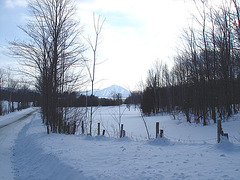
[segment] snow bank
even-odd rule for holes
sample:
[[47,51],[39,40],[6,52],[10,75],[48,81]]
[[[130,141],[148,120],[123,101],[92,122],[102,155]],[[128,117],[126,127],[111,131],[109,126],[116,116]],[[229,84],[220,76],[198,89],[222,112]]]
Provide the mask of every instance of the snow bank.
[[170,145],[174,145],[175,144],[168,139],[164,137],[161,138],[153,139],[151,139],[147,142],[151,145],[162,146]]

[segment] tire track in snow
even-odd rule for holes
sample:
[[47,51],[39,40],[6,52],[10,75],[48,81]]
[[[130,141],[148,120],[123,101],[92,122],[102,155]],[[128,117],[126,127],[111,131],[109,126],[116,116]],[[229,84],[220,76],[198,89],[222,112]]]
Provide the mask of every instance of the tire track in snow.
[[[14,146],[13,155],[14,173],[16,179],[59,179],[57,180],[66,179],[72,179],[70,180],[79,179],[90,179],[83,176],[82,171],[74,169],[61,162],[54,154],[46,154],[38,143],[37,139],[45,135],[39,132],[35,133],[27,133],[32,131],[34,129],[35,123],[37,119],[35,113],[32,118],[31,122],[23,127],[19,134]],[[44,136],[48,136],[47,134]]]
[[[0,129],[0,175],[0,179],[5,180],[9,180],[14,179],[13,170],[13,165],[11,161],[12,159],[13,149],[15,141],[17,138],[18,134],[24,126],[30,122],[30,115],[26,116],[29,112],[34,110],[30,109],[28,109],[12,113],[1,117],[1,125],[5,124],[5,126],[1,128]],[[16,121],[19,120],[20,118],[20,121]]]

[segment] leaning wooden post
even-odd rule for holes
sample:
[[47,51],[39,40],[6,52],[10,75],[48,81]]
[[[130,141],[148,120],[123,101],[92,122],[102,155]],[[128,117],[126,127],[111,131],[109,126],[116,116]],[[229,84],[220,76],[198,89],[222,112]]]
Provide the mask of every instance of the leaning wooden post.
[[219,144],[220,140],[220,136],[222,133],[221,120],[217,120],[217,141]]
[[98,134],[96,135],[100,135],[100,123],[98,123]]
[[163,136],[163,129],[160,129],[160,138],[164,137]]
[[156,122],[156,139],[158,137],[159,131],[159,122]]
[[105,133],[105,130],[104,128],[102,136],[103,135],[104,137]]
[[123,136],[123,124],[121,124],[120,134],[120,138],[124,137]]

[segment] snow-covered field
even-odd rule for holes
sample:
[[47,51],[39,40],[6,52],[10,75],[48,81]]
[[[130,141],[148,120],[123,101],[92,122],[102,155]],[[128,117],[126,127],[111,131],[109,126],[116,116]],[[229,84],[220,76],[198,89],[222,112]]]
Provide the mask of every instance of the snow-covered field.
[[[173,120],[171,116],[165,115],[161,116],[145,117],[151,137],[154,138],[155,134],[155,124],[158,120],[161,129],[164,129],[164,138],[157,139],[146,140],[147,136],[143,122],[138,111],[133,108],[125,110],[122,117],[122,122],[126,131],[127,137],[120,139],[113,138],[107,136],[116,136],[118,126],[116,121],[119,111],[118,107],[104,107],[97,110],[94,119],[94,133],[95,135],[98,121],[106,128],[106,136],[96,136],[92,137],[80,135],[47,134],[45,128],[41,123],[41,114],[37,112],[23,120],[11,124],[0,129],[0,179],[235,179],[239,179],[240,175],[240,114],[237,114],[227,121],[222,123],[223,130],[228,133],[230,142],[224,140],[218,145],[216,141],[216,124],[212,124],[204,127],[199,124],[188,124],[180,114],[178,120]],[[16,112],[15,118],[21,118],[17,114]],[[122,106],[120,112],[123,112],[124,108]],[[12,114],[4,116],[5,119]]]

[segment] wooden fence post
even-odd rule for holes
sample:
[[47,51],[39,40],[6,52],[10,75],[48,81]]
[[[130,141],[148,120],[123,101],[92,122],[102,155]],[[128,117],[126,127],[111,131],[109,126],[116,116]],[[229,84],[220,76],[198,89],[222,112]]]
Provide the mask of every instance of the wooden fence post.
[[84,121],[82,121],[82,134],[84,134]]
[[156,122],[156,139],[158,137],[159,131],[159,122]]
[[65,135],[66,133],[67,129],[66,131],[67,127],[66,121],[65,123],[64,121],[63,132]]
[[100,135],[100,123],[98,123],[98,134],[96,135]]
[[164,137],[163,136],[163,129],[160,129],[160,138]]
[[221,122],[221,120],[217,120],[217,141],[219,144],[221,140],[221,136],[223,136],[227,137],[228,140],[228,133],[224,133],[222,129]]
[[122,137],[125,137],[125,130],[123,130],[123,134]]
[[217,141],[219,144],[220,140],[220,136],[222,133],[221,120],[217,120]]
[[103,137],[105,134],[105,130],[103,130]]
[[123,124],[121,124],[120,134],[120,138],[124,137],[123,136]]

